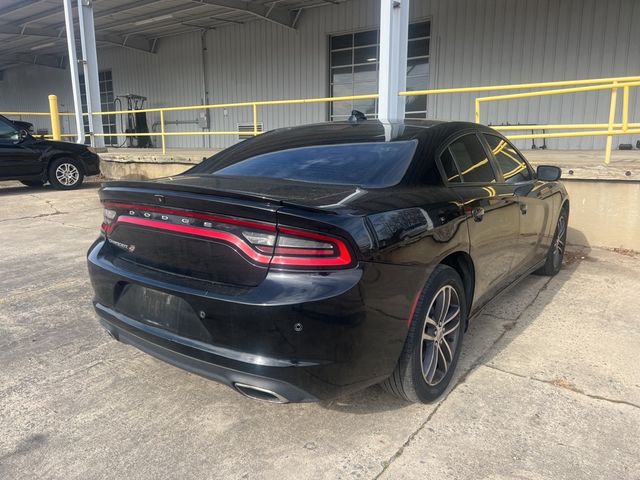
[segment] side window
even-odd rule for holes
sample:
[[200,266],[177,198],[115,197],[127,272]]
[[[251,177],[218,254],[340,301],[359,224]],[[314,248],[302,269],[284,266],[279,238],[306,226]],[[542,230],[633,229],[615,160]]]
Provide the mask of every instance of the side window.
[[449,145],[449,151],[456,163],[461,175],[462,182],[467,183],[471,182],[488,183],[496,182],[495,174],[491,165],[488,159],[484,148],[475,134],[468,134],[458,139]]
[[446,148],[442,153],[440,157],[443,168],[448,182],[451,183],[461,183],[461,178],[460,173],[458,169],[448,148]]
[[527,181],[531,179],[531,173],[526,162],[516,150],[507,142],[502,138],[492,135],[484,135],[490,147],[506,183],[517,183]]
[[18,133],[15,127],[0,119],[0,143],[15,143],[18,139]]

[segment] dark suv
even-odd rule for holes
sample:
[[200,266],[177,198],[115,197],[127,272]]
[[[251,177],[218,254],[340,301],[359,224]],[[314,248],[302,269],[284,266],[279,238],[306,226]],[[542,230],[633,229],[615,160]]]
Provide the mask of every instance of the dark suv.
[[26,130],[20,129],[11,121],[0,115],[0,180],[18,180],[28,186],[41,186],[48,181],[56,189],[71,189],[79,187],[86,175],[95,175],[99,173],[99,157],[89,146],[64,142],[35,139]]

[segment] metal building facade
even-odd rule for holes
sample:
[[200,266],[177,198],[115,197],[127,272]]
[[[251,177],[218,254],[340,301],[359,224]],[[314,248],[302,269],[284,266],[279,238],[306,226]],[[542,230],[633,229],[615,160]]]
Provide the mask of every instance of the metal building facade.
[[[640,72],[640,1],[626,0],[411,0],[411,20],[431,20],[430,73],[428,88],[500,84],[636,75]],[[329,35],[374,28],[378,25],[379,7],[377,0],[354,0],[338,5],[305,10],[295,31],[263,20],[211,30],[204,35],[193,33],[159,39],[156,55],[114,47],[99,51],[100,68],[112,70],[115,95],[133,93],[148,96],[150,107],[201,104],[207,90],[209,103],[296,98],[323,97],[329,94],[328,47]],[[511,101],[488,105],[483,112],[482,123],[557,123],[606,122],[609,109],[608,93],[582,93],[548,98]],[[46,95],[53,92],[59,96],[62,110],[72,110],[68,71],[27,66],[5,71],[0,87],[0,104],[3,110],[46,111]],[[258,113],[266,129],[328,120],[326,104],[311,105],[265,107]],[[473,120],[473,94],[430,97],[428,105],[429,118]],[[213,111],[211,117],[211,130],[235,130],[238,123],[251,121],[251,111],[247,108]],[[227,146],[237,141],[237,137],[169,137],[168,147]],[[198,130],[197,111],[167,114],[168,131]],[[604,137],[548,141],[551,148],[602,148]],[[640,121],[636,92],[631,97],[630,121]],[[154,114],[149,114],[149,127],[158,120]],[[622,137],[613,144],[636,140]],[[530,141],[519,143],[526,148]],[[171,124],[177,121],[193,124]]]

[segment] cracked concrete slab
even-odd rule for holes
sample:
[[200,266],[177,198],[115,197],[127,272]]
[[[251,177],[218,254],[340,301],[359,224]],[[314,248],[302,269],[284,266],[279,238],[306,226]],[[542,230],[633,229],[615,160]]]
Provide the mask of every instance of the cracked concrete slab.
[[594,250],[583,260],[566,267],[556,279],[530,276],[474,319],[467,334],[453,386],[440,402],[430,405],[408,405],[373,387],[331,403],[277,406],[251,401],[222,386],[167,365],[125,345],[113,341],[98,327],[90,304],[91,296],[84,255],[97,234],[102,215],[94,184],[77,191],[32,190],[15,183],[0,184],[0,426],[0,479],[52,478],[112,479],[204,478],[398,478],[578,478],[593,477],[638,478],[638,408],[613,401],[637,402],[640,383],[637,370],[638,304],[634,294],[640,286],[640,259]]
[[640,430],[640,414],[637,408],[590,398],[566,389],[481,366],[450,394],[430,420],[416,434],[379,477],[385,479],[435,478],[442,479],[477,478],[492,479],[532,479],[639,478],[640,441],[637,434]]
[[640,297],[638,293],[639,259],[601,250],[597,255],[591,255],[581,262],[578,276],[573,269],[564,269],[553,281],[552,287],[542,291],[535,305],[527,310],[517,324],[496,347],[492,356],[487,363],[501,369],[529,377],[560,383],[590,394],[621,400],[640,405],[640,372],[638,368],[640,329]]

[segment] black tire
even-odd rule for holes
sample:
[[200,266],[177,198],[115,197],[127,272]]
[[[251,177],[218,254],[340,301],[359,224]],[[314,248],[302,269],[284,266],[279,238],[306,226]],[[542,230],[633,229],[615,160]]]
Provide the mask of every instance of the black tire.
[[74,159],[70,158],[60,158],[51,162],[48,172],[49,174],[49,181],[54,188],[64,190],[69,190],[77,188],[81,186],[83,182],[84,176],[82,165]]
[[544,266],[535,272],[540,275],[551,276],[556,275],[559,271],[561,269],[565,251],[568,221],[568,209],[563,205],[559,215],[552,243],[547,254]]
[[35,188],[39,188],[43,186],[44,182],[40,180],[30,180],[28,181],[24,180],[26,181],[21,181],[22,184],[29,187]]
[[[460,275],[451,267],[444,265],[438,265],[427,282],[418,300],[403,350],[393,374],[381,384],[391,394],[408,401],[426,403],[432,402],[442,395],[450,383],[458,361],[468,313],[464,286]],[[446,312],[441,313],[445,304],[442,295],[449,291],[450,301]],[[459,310],[456,318],[454,306]],[[434,360],[441,363],[432,364]],[[449,317],[449,322],[443,322]],[[451,322],[458,322],[455,326]]]

